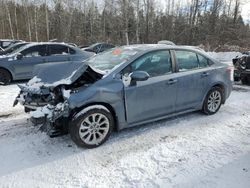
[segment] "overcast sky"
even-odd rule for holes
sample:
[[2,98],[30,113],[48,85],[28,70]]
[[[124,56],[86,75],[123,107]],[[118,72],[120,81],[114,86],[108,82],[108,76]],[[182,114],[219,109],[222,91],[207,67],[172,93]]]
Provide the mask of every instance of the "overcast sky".
[[242,13],[241,13],[243,18],[245,22],[250,23],[250,0],[246,0],[249,1],[245,3],[242,7]]

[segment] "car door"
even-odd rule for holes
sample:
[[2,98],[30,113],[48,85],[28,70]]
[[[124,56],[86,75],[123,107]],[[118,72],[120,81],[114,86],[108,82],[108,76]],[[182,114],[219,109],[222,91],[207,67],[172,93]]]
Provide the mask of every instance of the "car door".
[[19,53],[23,54],[22,55],[22,57],[20,59],[16,58],[14,64],[14,70],[16,77],[16,79],[27,79],[32,78],[33,74],[34,67],[37,65],[42,64],[46,62],[47,48],[46,50],[47,46],[45,45],[36,45],[25,49]]
[[61,44],[49,44],[48,47],[48,54],[49,54],[48,58],[48,62],[61,62],[70,61],[72,58],[71,57],[73,53],[72,52],[68,46]]
[[[161,50],[148,53],[142,56],[133,62],[123,70],[124,93],[127,119],[128,123],[135,123],[153,118],[156,118],[166,114],[173,113],[175,109],[176,91],[175,76],[172,72],[172,64],[170,52],[166,50]],[[143,71],[147,72],[150,76],[148,80],[144,81],[138,81],[135,86],[130,84],[130,73],[135,71]]]
[[206,90],[206,86],[208,82],[209,72],[209,67],[207,62],[208,60],[204,57],[203,56],[191,51],[185,50],[176,50],[175,53],[177,62],[177,66],[178,72],[176,73],[178,76],[177,92],[176,111],[177,112],[183,111],[191,109],[196,109],[201,103],[207,91]]

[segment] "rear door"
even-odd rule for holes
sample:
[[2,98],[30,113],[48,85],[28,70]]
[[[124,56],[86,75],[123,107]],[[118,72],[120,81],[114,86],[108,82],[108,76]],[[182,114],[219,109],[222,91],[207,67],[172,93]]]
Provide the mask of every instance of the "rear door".
[[37,46],[32,46],[28,48],[23,50],[21,53],[23,55],[22,59],[18,60],[19,59],[14,60],[14,70],[16,77],[16,79],[27,79],[32,77],[34,68],[37,65],[42,64],[46,62],[47,50],[47,45],[35,45]]
[[[176,89],[175,74],[172,73],[172,64],[170,52],[166,50],[159,51],[155,51],[144,55],[136,60],[123,70],[123,77],[125,98],[125,102],[127,118],[127,123],[137,123],[146,120],[159,117],[168,114],[173,113],[175,109]],[[143,81],[138,81],[136,85],[130,85],[129,74],[135,71],[143,71],[147,72],[150,76],[149,80]]]
[[176,74],[178,75],[177,94],[176,108],[176,112],[178,112],[191,109],[195,109],[201,104],[203,99],[206,94],[207,90],[208,79],[210,75],[208,63],[208,59],[199,54],[191,51],[185,50],[177,50],[175,51],[177,63],[177,69],[178,69]]

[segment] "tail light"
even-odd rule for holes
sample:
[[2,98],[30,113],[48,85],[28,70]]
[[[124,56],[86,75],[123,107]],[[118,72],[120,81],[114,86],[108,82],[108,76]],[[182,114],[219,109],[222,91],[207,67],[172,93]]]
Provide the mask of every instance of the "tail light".
[[229,75],[229,78],[232,82],[233,80],[233,71],[234,67],[230,66],[229,67],[228,66],[226,70],[228,77]]

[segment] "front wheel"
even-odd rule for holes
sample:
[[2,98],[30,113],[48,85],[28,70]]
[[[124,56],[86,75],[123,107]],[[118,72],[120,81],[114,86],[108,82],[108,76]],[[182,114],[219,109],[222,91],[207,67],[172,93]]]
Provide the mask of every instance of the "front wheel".
[[80,112],[74,116],[73,121],[70,125],[69,131],[72,139],[78,146],[83,147],[89,148],[93,148],[97,147],[102,144],[107,140],[110,135],[112,131],[114,126],[114,122],[113,117],[109,110],[106,107],[99,105],[95,106],[91,106],[84,109]]
[[222,89],[218,87],[215,87],[211,89],[208,93],[205,99],[203,106],[203,112],[208,115],[212,115],[216,113],[220,108],[222,103]]

